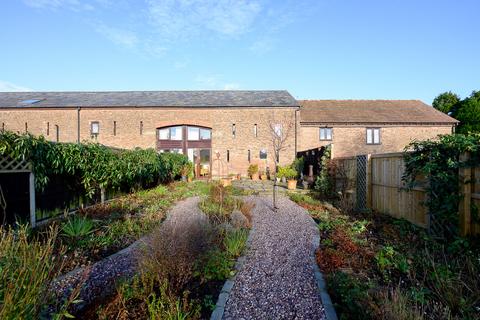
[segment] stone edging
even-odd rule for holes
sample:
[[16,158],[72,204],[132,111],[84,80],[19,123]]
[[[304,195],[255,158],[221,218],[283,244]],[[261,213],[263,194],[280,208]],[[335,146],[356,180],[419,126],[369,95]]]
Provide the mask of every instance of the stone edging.
[[[332,302],[329,294],[326,288],[326,283],[322,274],[317,264],[315,257],[315,250],[312,259],[314,270],[315,279],[316,281],[318,290],[320,294],[321,301],[323,305],[325,314],[327,320],[337,320],[338,318]],[[317,225],[311,216],[309,216],[316,230],[316,233],[313,240],[313,244],[315,249],[319,247],[320,239],[319,231]]]

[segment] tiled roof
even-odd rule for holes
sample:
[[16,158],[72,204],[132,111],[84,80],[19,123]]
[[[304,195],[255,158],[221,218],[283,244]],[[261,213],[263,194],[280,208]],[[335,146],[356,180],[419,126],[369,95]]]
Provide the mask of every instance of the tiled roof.
[[346,124],[351,123],[417,123],[438,123],[453,124],[459,122],[451,117],[418,100],[304,100],[300,100],[300,118],[302,123],[342,123]]
[[23,108],[33,107],[37,108],[64,107],[280,107],[299,106],[298,102],[286,91],[254,91],[227,90],[223,91],[133,91],[111,92],[0,92],[0,108],[10,108],[14,107]]

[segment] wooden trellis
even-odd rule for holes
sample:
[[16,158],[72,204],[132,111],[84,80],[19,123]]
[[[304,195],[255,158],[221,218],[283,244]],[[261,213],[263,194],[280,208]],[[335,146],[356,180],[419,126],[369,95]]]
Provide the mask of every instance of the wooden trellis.
[[32,167],[30,163],[24,160],[13,159],[8,157],[0,157],[0,174],[5,173],[29,173],[29,193],[30,223],[32,227],[36,227],[36,216],[35,212],[36,208],[35,203],[35,182],[34,175],[32,171]]

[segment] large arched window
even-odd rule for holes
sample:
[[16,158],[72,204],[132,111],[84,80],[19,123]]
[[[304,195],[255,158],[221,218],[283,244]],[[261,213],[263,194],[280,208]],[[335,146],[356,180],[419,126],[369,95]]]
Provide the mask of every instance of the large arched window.
[[194,162],[195,173],[196,177],[210,176],[211,169],[211,128],[189,125],[176,125],[172,126],[162,127],[157,129],[157,150],[160,152],[168,152],[181,153],[187,155],[190,161]]

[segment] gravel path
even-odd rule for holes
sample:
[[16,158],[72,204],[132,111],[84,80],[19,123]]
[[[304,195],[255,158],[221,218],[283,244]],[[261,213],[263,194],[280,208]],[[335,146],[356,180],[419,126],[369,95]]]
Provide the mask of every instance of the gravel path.
[[[84,302],[75,306],[78,312],[86,306],[114,292],[116,283],[119,279],[132,277],[137,272],[138,266],[138,258],[142,253],[142,249],[149,240],[149,235],[137,241],[128,247],[90,266],[74,270],[58,278],[53,284],[53,288],[58,296],[68,296],[72,289],[77,286],[80,281],[85,281],[80,292],[79,298]],[[163,228],[169,224],[173,224],[178,225],[184,223],[200,222],[206,218],[198,207],[199,197],[192,197],[177,203],[169,212],[167,218],[159,228]],[[157,232],[161,229],[159,229],[153,232]]]
[[253,226],[251,232],[250,247],[243,265],[237,274],[225,308],[223,319],[325,319],[324,311],[318,290],[314,274],[313,259],[315,247],[314,239],[317,232],[315,225],[304,209],[300,207],[285,197],[280,198],[278,204],[280,209],[276,213],[271,210],[271,197],[250,197],[249,200],[255,202],[256,206],[253,211]]

